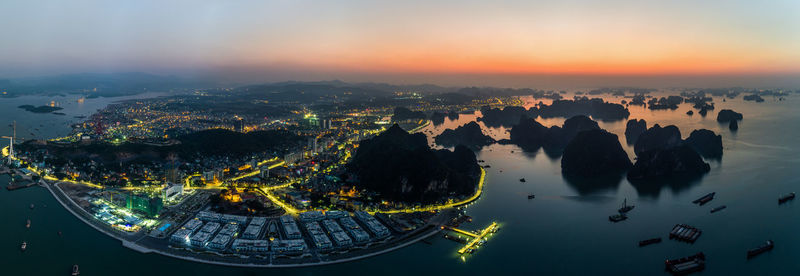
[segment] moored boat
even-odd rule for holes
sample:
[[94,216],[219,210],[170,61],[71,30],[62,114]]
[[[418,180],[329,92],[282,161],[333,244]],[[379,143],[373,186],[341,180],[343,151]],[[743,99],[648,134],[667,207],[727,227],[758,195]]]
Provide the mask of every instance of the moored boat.
[[764,244],[758,247],[748,250],[747,254],[747,258],[749,259],[754,257],[760,254],[773,249],[774,247],[774,242],[771,240],[767,240]]
[[665,269],[673,274],[678,275],[683,275],[702,270],[705,268],[705,255],[701,252],[694,255],[677,259],[669,260],[665,260]]
[[618,210],[619,213],[626,213],[632,210],[635,206],[633,205],[627,205],[627,199],[624,199],[622,206]]
[[785,203],[786,202],[795,198],[795,193],[794,192],[781,196],[778,200],[779,204]]
[[662,240],[660,237],[658,238],[654,238],[640,241],[639,244],[640,248],[641,247],[656,243],[660,243]]
[[622,213],[619,213],[611,216],[609,216],[609,220],[613,222],[618,222],[627,219],[627,217],[626,215]]
[[714,199],[715,193],[716,192],[712,192],[712,193],[707,194],[704,196],[697,199],[693,201],[693,203],[701,205],[703,205]]

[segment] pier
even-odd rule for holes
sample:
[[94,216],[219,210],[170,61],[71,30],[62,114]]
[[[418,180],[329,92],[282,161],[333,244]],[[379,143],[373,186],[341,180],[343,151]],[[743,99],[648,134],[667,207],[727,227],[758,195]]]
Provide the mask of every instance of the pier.
[[495,233],[498,229],[498,225],[495,221],[491,225],[482,230],[478,233],[467,231],[452,227],[443,227],[445,229],[461,234],[471,237],[471,239],[465,246],[458,250],[459,254],[471,253],[481,244],[486,241],[486,237],[492,233]]

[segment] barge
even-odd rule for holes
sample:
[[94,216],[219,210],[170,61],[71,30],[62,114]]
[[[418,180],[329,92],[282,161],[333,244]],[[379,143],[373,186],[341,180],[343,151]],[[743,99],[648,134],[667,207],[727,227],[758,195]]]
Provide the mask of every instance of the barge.
[[702,231],[694,227],[688,225],[682,224],[676,224],[672,230],[669,234],[669,238],[687,242],[694,243],[699,237],[702,233]]
[[705,267],[705,255],[701,252],[694,255],[678,259],[668,260],[665,261],[665,269],[671,273],[675,275],[685,275],[694,272],[703,270]]
[[772,250],[774,247],[774,242],[771,240],[767,240],[764,244],[758,247],[748,250],[747,254],[747,258],[749,259],[754,257],[762,253]]
[[701,205],[701,206],[709,202],[714,199],[715,193],[716,192],[713,192],[708,194],[693,201],[692,203]]
[[615,215],[609,216],[609,220],[612,222],[617,222],[622,221],[628,218],[627,217],[624,213],[620,213]]
[[640,247],[646,246],[652,244],[659,243],[663,240],[660,237],[658,238],[654,238],[640,241],[639,244]]
[[795,193],[794,192],[787,194],[780,197],[779,196],[778,203],[781,204],[782,204],[786,202],[794,199],[795,197]]
[[726,205],[722,205],[711,209],[710,212],[710,213],[714,213],[722,210],[726,208]]

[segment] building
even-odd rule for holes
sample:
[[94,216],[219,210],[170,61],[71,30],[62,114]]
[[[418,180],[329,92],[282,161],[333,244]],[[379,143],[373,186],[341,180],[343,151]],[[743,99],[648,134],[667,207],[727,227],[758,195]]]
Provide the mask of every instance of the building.
[[315,244],[316,248],[324,250],[326,249],[330,249],[333,247],[333,243],[331,241],[317,222],[310,222],[305,224],[305,227],[308,233],[311,237]]
[[288,239],[301,239],[302,235],[294,219],[291,215],[285,215],[280,217],[281,224],[284,230],[284,236]]
[[167,182],[176,183],[180,183],[181,181],[181,174],[179,169],[180,163],[176,161],[172,161],[167,163],[166,163],[164,167],[165,177],[165,181]]
[[273,241],[271,251],[276,253],[285,254],[299,254],[306,250],[307,248],[305,241],[302,239],[286,239],[284,240],[277,240]]
[[325,219],[325,215],[320,211],[308,211],[299,214],[299,219],[301,222],[305,222],[320,221],[324,219]]
[[263,253],[269,251],[269,240],[237,239],[235,239],[231,247],[234,251],[244,253]]
[[374,217],[363,211],[355,211],[355,217],[361,221],[367,228],[371,232],[377,237],[380,238],[386,237],[390,235],[389,229],[379,222]]
[[190,244],[190,237],[193,233],[193,231],[189,229],[182,228],[173,233],[170,237],[170,242],[183,245]]
[[151,197],[143,194],[139,194],[129,193],[126,202],[126,206],[130,211],[135,212],[139,212],[144,214],[150,217],[156,217],[163,207],[163,201],[161,197]]
[[176,182],[172,182],[168,182],[166,186],[162,191],[162,197],[165,199],[170,199],[183,193],[183,185],[181,184],[176,184]]

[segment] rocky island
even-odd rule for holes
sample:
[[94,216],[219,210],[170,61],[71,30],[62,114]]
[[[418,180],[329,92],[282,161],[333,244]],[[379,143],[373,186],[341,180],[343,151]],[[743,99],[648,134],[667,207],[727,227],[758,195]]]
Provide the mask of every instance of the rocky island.
[[733,120],[740,120],[744,119],[742,114],[729,109],[723,109],[721,110],[720,110],[717,117],[717,121],[721,123],[727,123]]
[[580,132],[569,142],[564,150],[561,162],[562,173],[566,175],[573,175],[585,177],[599,176],[613,174],[618,174],[630,168],[632,164],[627,154],[622,148],[619,142],[617,135],[601,129],[594,129]]
[[64,109],[60,107],[48,106],[43,105],[41,106],[25,105],[21,105],[17,108],[23,109],[29,112],[36,113],[51,113],[60,110]]
[[480,125],[474,121],[467,124],[460,126],[455,129],[446,129],[439,135],[434,138],[435,143],[442,146],[451,147],[459,145],[463,145],[473,149],[478,149],[484,146],[494,143],[495,141],[492,137],[483,134]]
[[680,132],[678,128],[674,126],[661,127],[657,124],[645,132],[641,134],[633,149],[637,157],[636,161],[628,172],[627,177],[631,182],[677,178],[687,178],[699,176],[709,171],[710,167],[695,150],[682,140]]
[[599,129],[598,123],[585,116],[580,115],[567,119],[561,127],[555,126],[548,128],[542,125],[533,119],[523,119],[509,131],[510,135],[510,142],[519,146],[526,151],[535,151],[543,147],[547,151],[557,156],[560,155],[563,149],[579,132],[594,129]]
[[713,131],[705,129],[701,129],[692,131],[689,137],[685,140],[686,144],[691,147],[700,154],[705,157],[712,158],[718,158],[722,156],[723,151],[722,140],[722,136],[714,133]]
[[647,130],[647,125],[645,119],[635,120],[637,119],[632,119],[627,122],[625,132],[626,142],[630,145],[635,144],[639,136]]
[[350,180],[357,187],[378,193],[380,198],[403,202],[418,202],[423,203],[442,202],[452,198],[469,196],[475,192],[481,172],[475,155],[472,150],[464,146],[456,146],[453,151],[445,150],[434,150],[428,147],[425,135],[421,133],[410,134],[396,124],[376,137],[361,141],[358,148],[351,161],[347,166],[348,174],[355,176]]

